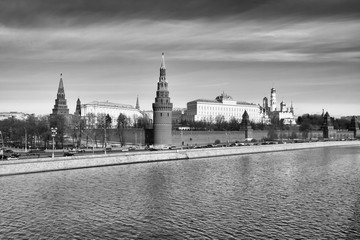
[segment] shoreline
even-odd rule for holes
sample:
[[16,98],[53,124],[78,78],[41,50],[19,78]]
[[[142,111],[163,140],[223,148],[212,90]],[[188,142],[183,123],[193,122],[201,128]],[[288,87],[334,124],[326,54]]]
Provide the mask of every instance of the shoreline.
[[97,167],[101,167],[121,165],[165,161],[183,160],[230,156],[252,154],[273,152],[299,150],[327,147],[344,146],[360,146],[360,141],[330,141],[326,142],[297,143],[287,144],[262,145],[229,147],[195,149],[173,150],[154,151],[146,152],[134,152],[118,153],[106,155],[94,155],[78,156],[50,158],[40,158],[19,160],[1,161],[0,164],[0,176],[7,176],[25,174],[67,170]]

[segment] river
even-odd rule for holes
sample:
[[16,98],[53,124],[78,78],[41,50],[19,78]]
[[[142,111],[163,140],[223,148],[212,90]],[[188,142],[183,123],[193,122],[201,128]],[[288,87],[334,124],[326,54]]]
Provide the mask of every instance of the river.
[[360,147],[341,146],[303,150],[289,151],[214,158],[135,164],[2,177],[0,179],[0,239],[7,239],[360,239]]

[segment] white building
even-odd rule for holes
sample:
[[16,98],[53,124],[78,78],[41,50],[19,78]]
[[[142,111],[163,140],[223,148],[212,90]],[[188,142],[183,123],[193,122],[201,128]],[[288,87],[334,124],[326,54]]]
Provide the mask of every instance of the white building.
[[29,114],[27,114],[20,112],[0,112],[0,121],[3,120],[10,118],[14,118],[20,120],[26,120],[26,118],[27,118]]
[[273,118],[277,119],[282,122],[286,125],[295,125],[296,123],[296,118],[293,105],[291,104],[290,108],[287,108],[286,104],[283,100],[280,104],[280,111],[277,107],[276,96],[276,90],[275,88],[271,88],[270,103],[270,107],[268,104],[268,100],[265,96],[263,99],[263,105],[264,106],[260,107],[262,114],[262,122],[266,124],[270,124],[270,119],[274,119]]
[[225,121],[229,121],[230,119],[235,118],[240,121],[242,120],[242,116],[246,110],[249,116],[250,121],[257,122],[261,121],[262,117],[259,106],[255,104],[251,103],[243,102],[239,102],[234,100],[229,96],[223,93],[214,100],[200,99],[195,100],[187,103],[187,109],[186,113],[184,117],[186,121],[200,121],[215,122],[216,117],[220,115],[225,117]]
[[[116,127],[117,123],[117,120],[120,114],[121,113],[127,116],[129,120],[130,125],[133,125],[135,123],[136,119],[143,116],[140,111],[140,110],[136,108],[131,105],[123,104],[112,103],[107,101],[106,102],[94,101],[89,103],[81,105],[81,111],[82,115],[86,122],[87,120],[88,121],[88,117],[86,117],[90,114],[94,114],[92,115],[97,116],[100,114],[109,114],[112,120],[112,127]],[[97,124],[97,119],[95,116],[94,123],[95,124]],[[87,122],[86,125],[90,124]]]

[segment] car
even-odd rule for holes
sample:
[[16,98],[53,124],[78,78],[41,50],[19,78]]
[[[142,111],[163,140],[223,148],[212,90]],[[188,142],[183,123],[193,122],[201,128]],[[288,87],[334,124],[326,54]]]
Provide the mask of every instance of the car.
[[110,147],[105,147],[107,148],[102,151],[106,151],[104,150],[108,151],[112,151],[112,148]]
[[135,146],[132,146],[128,147],[129,152],[130,151],[132,151],[136,150],[136,147]]
[[64,156],[74,156],[76,152],[72,151],[66,151],[68,152],[64,152]]
[[18,160],[19,158],[11,156],[6,159],[8,160]]

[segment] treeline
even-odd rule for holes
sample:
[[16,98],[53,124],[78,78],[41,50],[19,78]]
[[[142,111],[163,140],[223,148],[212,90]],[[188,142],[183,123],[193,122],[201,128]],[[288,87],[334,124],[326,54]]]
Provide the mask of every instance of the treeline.
[[[321,115],[315,115],[317,114],[312,115],[308,114],[304,114],[304,115],[298,117],[297,122],[297,123],[300,127],[300,131],[321,130],[324,122],[324,117]],[[349,130],[351,121],[347,119],[336,119],[332,117],[330,118],[331,122],[331,123],[334,127],[334,129],[341,130]]]
[[[127,128],[143,128],[149,125],[149,120],[146,115],[144,118],[143,116],[130,118],[123,114],[119,114],[118,119],[113,119],[107,114],[99,114],[97,115],[91,114],[83,117],[74,115],[69,115],[65,116],[61,115],[54,116],[48,115],[40,116],[30,115],[24,120],[20,120],[13,117],[6,119],[0,121],[0,147],[3,145],[10,147],[29,148],[50,148],[52,143],[52,128],[57,130],[54,138],[56,147],[59,148],[70,145],[75,146],[80,146],[81,142],[80,139],[89,138],[97,144],[97,139],[104,144],[105,138],[105,131],[96,131],[96,129],[102,129],[117,128],[120,142],[124,142],[122,135],[122,129]],[[84,131],[86,128],[91,134],[91,136],[87,135]]]
[[[240,120],[234,117],[233,117],[228,121],[226,121],[224,116],[219,115],[215,118],[215,122],[207,121],[204,120],[200,121],[182,121],[178,124],[173,126],[174,128],[183,127],[189,127],[194,130],[203,131],[236,131],[240,130],[242,126]],[[273,119],[270,124],[258,123],[252,122],[250,123],[253,130],[289,130],[290,126],[284,124],[283,121],[278,121],[277,119]]]
[[[241,129],[241,121],[233,117],[228,121],[226,121],[224,116],[218,115],[214,122],[208,121],[182,121],[178,124],[173,126],[175,128],[180,127],[189,127],[194,130],[207,131],[236,131]],[[305,114],[298,117],[296,122],[299,130],[304,132],[314,130],[321,130],[325,118],[321,115],[315,115]],[[276,118],[272,118],[269,124],[251,122],[251,126],[253,130],[289,130],[293,127],[284,124],[284,122]],[[351,121],[347,119],[337,119],[331,118],[331,122],[335,129],[340,130],[349,130]]]

